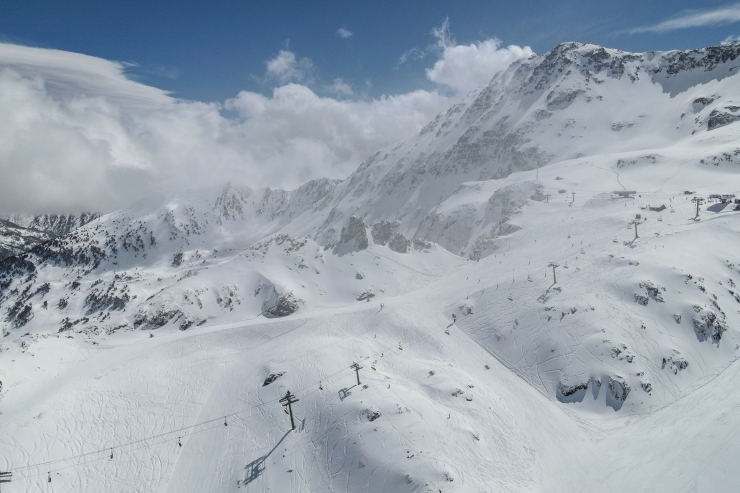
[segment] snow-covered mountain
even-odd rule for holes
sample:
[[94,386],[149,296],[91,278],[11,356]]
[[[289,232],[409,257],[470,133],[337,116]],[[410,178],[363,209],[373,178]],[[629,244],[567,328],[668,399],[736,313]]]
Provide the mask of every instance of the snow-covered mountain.
[[48,240],[50,235],[36,230],[24,228],[7,220],[0,219],[0,260],[22,253],[29,249],[33,246]]
[[[370,223],[381,220],[398,220],[401,234],[437,242],[455,253],[477,257],[491,253],[490,244],[506,221],[493,210],[500,206],[486,202],[493,196],[490,188],[477,195],[469,189],[520,172],[568,160],[586,160],[591,156],[613,155],[621,167],[644,161],[674,160],[673,152],[683,153],[682,143],[691,143],[693,135],[706,133],[740,118],[740,103],[735,76],[740,65],[740,42],[692,51],[634,54],[581,43],[563,43],[547,54],[514,63],[505,71],[495,75],[489,85],[469,94],[466,99],[425,126],[418,136],[372,155],[346,182],[338,186],[333,208],[317,234],[325,241],[333,241],[338,233],[336,223],[355,213]],[[696,159],[714,162],[736,156],[736,147],[719,145]]]
[[[740,261],[734,204],[706,202],[697,209],[692,197],[740,193],[738,127],[740,116],[740,42],[685,52],[632,53],[569,42],[544,55],[517,62],[429,124],[417,136],[371,155],[346,181],[314,180],[293,191],[226,187],[137,202],[0,262],[1,362],[0,422],[12,440],[0,441],[0,458],[31,486],[52,479],[73,491],[489,491],[493,485],[504,491],[619,491],[659,484],[667,491],[733,489],[739,451],[730,432],[740,420],[727,410],[740,403],[732,388],[740,339]],[[278,400],[288,389],[297,395],[297,429],[290,434]],[[351,362],[361,362],[362,383],[357,385]],[[628,199],[611,192],[635,190]],[[105,452],[68,459],[95,449]]]
[[54,236],[61,236],[98,218],[101,214],[84,212],[73,214],[43,214],[39,215],[17,214],[8,215],[0,218],[25,228],[47,233]]

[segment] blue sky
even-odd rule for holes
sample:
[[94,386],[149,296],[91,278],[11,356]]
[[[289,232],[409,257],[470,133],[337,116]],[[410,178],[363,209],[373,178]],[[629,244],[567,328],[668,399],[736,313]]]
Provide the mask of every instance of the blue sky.
[[[282,82],[276,78],[265,78],[266,62],[287,47],[299,59],[309,59],[311,68],[304,83],[321,95],[338,77],[355,88],[355,97],[374,97],[434,86],[423,70],[434,64],[431,55],[399,65],[399,58],[410,50],[418,55],[436,42],[430,31],[449,17],[451,33],[460,44],[496,37],[506,45],[530,46],[537,53],[545,52],[560,42],[577,40],[633,51],[681,49],[717,44],[729,36],[740,34],[740,26],[723,16],[702,26],[630,33],[633,28],[658,25],[667,20],[733,5],[716,1],[620,1],[600,2],[576,0],[563,2],[439,1],[410,2],[379,0],[362,2],[340,1],[308,2],[282,1],[133,1],[74,1],[4,0],[0,9],[0,41],[76,52],[136,64],[127,70],[140,81],[172,92],[175,96],[200,101],[224,101],[244,89],[267,94]],[[347,38],[336,34],[340,28],[346,30]]]

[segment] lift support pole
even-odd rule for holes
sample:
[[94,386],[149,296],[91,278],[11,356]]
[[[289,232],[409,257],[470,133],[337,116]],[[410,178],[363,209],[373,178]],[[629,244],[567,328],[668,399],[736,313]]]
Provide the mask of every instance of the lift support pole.
[[358,386],[361,385],[359,374],[359,370],[363,368],[359,363],[355,362],[353,362],[353,363],[350,367],[350,368],[355,370],[356,371],[357,383]]
[[284,406],[287,406],[289,411],[292,430],[295,430],[295,426],[294,421],[291,404],[300,401],[288,390],[283,398],[281,398],[279,402]]

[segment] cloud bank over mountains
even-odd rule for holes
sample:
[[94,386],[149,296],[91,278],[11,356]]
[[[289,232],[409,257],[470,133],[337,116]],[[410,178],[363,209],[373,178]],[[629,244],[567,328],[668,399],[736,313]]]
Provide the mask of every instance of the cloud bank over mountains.
[[370,99],[356,97],[349,83],[339,78],[328,85],[312,84],[313,62],[285,49],[266,62],[265,79],[278,83],[270,96],[245,90],[225,102],[200,102],[177,99],[162,90],[133,80],[126,75],[127,64],[70,52],[5,44],[0,45],[0,213],[72,212],[82,210],[109,211],[146,196],[205,186],[217,186],[228,180],[252,186],[291,188],[316,177],[346,178],[370,153],[412,135],[447,107],[464,91],[488,81],[501,66],[532,52],[527,48],[499,48],[499,41],[489,40],[467,46],[445,45],[438,62],[426,73],[430,80],[447,88],[443,90],[422,90]]

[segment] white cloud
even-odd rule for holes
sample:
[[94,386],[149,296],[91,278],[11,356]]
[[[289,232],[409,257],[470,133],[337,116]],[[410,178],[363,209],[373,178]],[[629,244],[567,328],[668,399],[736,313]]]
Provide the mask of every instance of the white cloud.
[[354,93],[350,84],[345,81],[341,78],[336,78],[333,83],[329,86],[325,86],[325,89],[331,94],[333,94],[339,97],[348,97],[353,95]]
[[4,43],[0,43],[0,67],[12,67],[18,73],[42,79],[49,90],[58,95],[72,96],[79,94],[89,97],[103,95],[126,107],[165,103],[170,100],[165,91],[135,82],[122,75],[125,67],[135,65],[120,63],[85,55],[58,50],[28,47]]
[[439,28],[433,29],[432,33],[437,40],[436,48],[440,54],[438,60],[431,69],[426,70],[427,77],[435,83],[447,86],[459,92],[466,92],[489,82],[496,73],[507,68],[510,64],[519,59],[530,57],[533,53],[530,47],[522,47],[511,45],[505,48],[500,47],[501,41],[494,38],[465,45],[458,45],[450,34],[448,18]]
[[280,50],[277,56],[270,60],[266,61],[266,77],[278,79],[282,84],[291,81],[302,81],[308,78],[313,68],[311,60],[307,58],[298,59],[294,53],[288,50]]
[[740,35],[731,35],[727,37],[721,42],[721,44],[725,44],[732,43],[740,41]]
[[[414,133],[450,104],[450,99],[433,91],[419,91],[365,101],[341,100],[319,96],[304,85],[291,83],[275,89],[271,97],[244,91],[222,105],[238,113],[238,118],[228,119],[221,114],[222,104],[176,100],[163,91],[128,79],[124,64],[73,53],[0,44],[0,213],[21,212],[66,212],[80,210],[108,211],[148,195],[221,184],[227,181],[292,188],[314,177],[346,177],[369,154]],[[295,56],[285,50],[268,63],[268,73],[277,78],[300,77],[292,72],[302,66]],[[352,89],[344,80],[338,80],[332,86],[339,91]]]
[[505,48],[500,48],[500,41],[496,39],[490,39],[466,45],[453,45],[445,48],[441,57],[432,68],[426,70],[427,77],[435,83],[442,84],[461,92],[467,91],[488,83],[496,73],[507,68],[511,63],[521,58],[526,58],[534,54],[530,48],[511,45]]
[[344,28],[339,28],[336,33],[340,38],[346,39],[350,38],[353,36],[353,32],[348,30]]
[[254,159],[258,181],[264,183],[276,182],[275,174],[289,177],[291,187],[317,176],[343,177],[353,171],[360,162],[373,152],[416,132],[437,114],[449,106],[451,100],[435,92],[419,91],[367,101],[343,101],[318,96],[305,85],[289,84],[275,89],[271,98],[245,90],[225,104],[227,108],[237,111],[244,120],[241,129],[245,135],[249,135],[249,153]]
[[475,88],[488,83],[496,73],[505,69],[516,60],[534,55],[531,48],[512,45],[501,49],[501,41],[495,38],[491,38],[466,45],[458,45],[450,31],[449,19],[447,17],[440,26],[432,29],[431,34],[435,39],[435,43],[424,50],[414,47],[404,52],[399,59],[396,68],[410,61],[424,59],[429,52],[437,55],[437,60],[432,68],[426,69],[426,75],[429,80],[451,89],[457,93],[465,93]]
[[635,28],[628,31],[633,34],[647,32],[664,32],[687,28],[729,24],[735,23],[740,21],[740,4],[734,4],[716,8],[716,9],[700,11],[690,11],[673,18],[654,25]]

